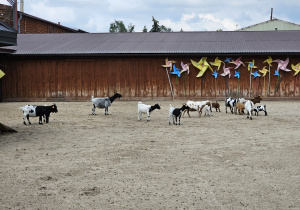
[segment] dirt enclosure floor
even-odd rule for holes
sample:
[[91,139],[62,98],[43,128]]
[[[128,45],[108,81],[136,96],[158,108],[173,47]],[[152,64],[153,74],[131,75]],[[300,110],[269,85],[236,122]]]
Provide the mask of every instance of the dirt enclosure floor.
[[[23,125],[22,111],[17,108],[29,104],[44,105],[45,102],[0,103],[0,122],[19,132],[10,134],[0,134],[0,209],[176,209],[300,209],[300,101],[262,101],[259,105],[267,104],[268,117],[261,112],[250,121],[245,115],[225,114],[224,102],[222,100],[220,113],[213,112],[213,117],[203,116],[199,119],[194,111],[189,118],[186,114],[181,121],[181,125],[168,125],[169,103],[179,108],[186,101],[160,101],[161,109],[151,113],[151,121],[147,123],[145,113],[141,121],[137,121],[137,101],[128,101],[116,100],[109,109],[109,115],[105,117],[103,109],[96,109],[97,115],[92,115],[92,102],[57,102],[58,113],[52,113],[49,124],[38,125],[38,118],[31,118],[32,125]],[[145,103],[153,105],[158,101],[152,100]],[[45,104],[52,105],[51,101]]]

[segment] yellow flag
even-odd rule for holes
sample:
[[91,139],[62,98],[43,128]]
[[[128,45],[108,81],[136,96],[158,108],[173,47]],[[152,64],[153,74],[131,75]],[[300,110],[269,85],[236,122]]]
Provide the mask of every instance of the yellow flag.
[[0,68],[0,78],[2,78],[5,74]]

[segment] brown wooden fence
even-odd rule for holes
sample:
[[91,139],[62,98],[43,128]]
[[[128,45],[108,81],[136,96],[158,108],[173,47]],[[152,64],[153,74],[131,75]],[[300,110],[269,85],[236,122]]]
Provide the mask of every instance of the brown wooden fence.
[[[111,96],[116,91],[120,92],[123,96],[123,100],[130,100],[136,98],[143,98],[172,97],[170,86],[165,68],[161,66],[165,63],[165,57],[67,57],[33,57],[29,58],[13,57],[8,57],[2,62],[4,67],[3,70],[6,74],[1,80],[2,86],[2,101],[52,100],[86,100],[92,96],[98,97]],[[183,97],[190,98],[209,98],[233,96],[234,97],[249,97],[250,85],[250,74],[246,67],[242,66],[238,69],[240,72],[240,79],[233,77],[235,71],[231,69],[231,78],[228,78],[228,87],[227,85],[226,78],[219,75],[216,79],[212,76],[212,72],[208,69],[203,77],[197,78],[199,70],[190,65],[190,74],[183,73],[180,78],[174,75],[170,75],[171,82],[173,89],[175,98]],[[277,67],[277,63],[273,63],[271,69],[270,92],[268,96],[268,76],[252,79],[251,96],[260,95],[264,97],[288,97],[299,98],[299,82],[297,82],[298,76],[294,76],[294,71],[285,73],[280,70],[280,77],[274,76],[274,72]],[[253,72],[269,65],[263,62],[268,56],[252,57],[247,57],[243,56],[242,60],[245,64],[255,58],[255,66],[260,67],[257,69],[253,69]],[[181,67],[179,62],[190,63],[190,58],[198,62],[202,57],[190,57],[185,56],[169,57],[169,60],[175,60],[177,69]],[[300,62],[300,58],[290,56],[290,62],[287,68],[291,69],[291,64],[295,65]],[[285,60],[287,56],[277,56],[272,59],[278,59]],[[214,61],[215,57],[208,57],[209,62]],[[275,90],[280,80],[280,85],[277,91]],[[235,65],[226,63],[226,67]],[[224,61],[226,57],[218,57]],[[222,68],[217,72],[221,74]],[[234,60],[238,57],[232,57]]]

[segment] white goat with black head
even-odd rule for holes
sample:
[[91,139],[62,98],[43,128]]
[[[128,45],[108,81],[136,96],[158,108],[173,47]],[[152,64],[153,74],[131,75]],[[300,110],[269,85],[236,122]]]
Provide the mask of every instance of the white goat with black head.
[[105,108],[105,115],[108,115],[108,107],[111,106],[111,105],[116,98],[118,98],[122,97],[122,95],[118,93],[115,93],[112,97],[98,98],[94,98],[92,95],[91,99],[93,104],[92,113],[94,115],[96,115],[95,111],[97,106],[98,109],[99,108]]
[[139,102],[138,105],[138,120],[141,120],[142,113],[148,114],[147,115],[147,121],[150,121],[150,112],[154,111],[156,109],[161,109],[160,105],[158,104],[152,105],[154,106],[144,104],[141,102]]

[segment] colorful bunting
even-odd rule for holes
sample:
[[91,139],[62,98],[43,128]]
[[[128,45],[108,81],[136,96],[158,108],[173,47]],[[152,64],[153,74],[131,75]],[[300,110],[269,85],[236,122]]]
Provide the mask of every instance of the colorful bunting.
[[249,71],[254,68],[259,68],[253,64],[255,63],[254,59],[253,58],[252,62],[247,62],[248,64],[248,71]]
[[231,59],[231,57],[227,58],[226,58],[225,62],[229,63]]
[[259,71],[255,71],[255,72],[251,74],[255,77],[254,78],[262,76],[257,72]]
[[236,72],[235,70],[235,74],[234,77],[240,78],[240,72]]
[[235,60],[231,60],[233,61],[229,63],[232,63],[236,65],[235,69],[239,68],[241,64],[244,66],[246,65],[241,61],[241,58],[243,57],[239,57],[239,58]]
[[265,77],[267,73],[268,72],[270,71],[266,69],[266,66],[264,66],[263,69],[259,70],[259,73],[260,71],[263,75],[261,76]]
[[268,60],[267,58],[263,63],[268,63],[269,66],[272,66],[271,63],[274,62],[270,56],[268,56]]
[[171,83],[168,71],[167,67],[168,69],[169,67],[171,72],[172,68],[172,63],[176,63],[177,62],[172,60],[170,61],[169,62],[167,57],[165,60],[165,65],[161,65],[166,68],[166,71],[168,78],[170,86],[171,92],[173,99],[174,101],[174,96]]
[[[296,72],[295,73],[293,76],[296,76],[300,71],[300,63],[299,63],[296,65],[291,64],[292,69]],[[1,79],[1,75],[0,77]]]
[[271,72],[270,67],[273,65],[271,63],[274,61],[272,59],[269,55],[267,60],[266,58],[266,60],[262,63],[268,63],[269,67],[269,73],[268,88],[268,93],[267,93],[269,96],[270,92],[270,78]]
[[189,73],[189,65],[191,65],[191,63],[184,64],[181,60],[181,65],[182,69],[180,73],[181,75],[183,72],[187,72],[188,75]]
[[215,61],[214,62],[210,62],[211,65],[219,67],[218,68],[217,70],[219,70],[222,63],[225,63],[217,58],[219,57],[216,57]]
[[0,68],[0,80],[5,74]]
[[233,67],[227,67],[226,69],[224,64],[223,69],[223,73],[219,75],[224,76],[230,75],[229,76],[230,79],[231,75],[230,69],[233,69]]
[[162,67],[170,68],[170,72],[172,69],[172,64],[177,62],[172,60],[170,61],[169,62],[167,57],[165,60],[165,62],[166,64],[161,66],[164,66]]
[[203,76],[203,75],[207,69],[207,68],[211,69],[212,72],[213,70],[206,60],[208,58],[206,57],[202,57],[200,61],[198,63],[192,60],[191,61],[194,66],[200,70],[200,71],[196,77],[200,77]]
[[174,63],[173,66],[173,72],[170,72],[170,73],[178,76],[179,78],[181,74],[180,73],[180,69],[178,69],[175,65]]
[[292,70],[287,69],[287,66],[289,62],[289,57],[286,57],[288,58],[284,61],[279,59],[274,60],[274,62],[278,63],[277,71],[280,70],[282,70],[288,72]]
[[267,73],[268,72],[270,71],[266,69],[266,66],[264,66],[263,69],[259,70],[259,73],[260,71],[263,75],[262,76],[264,79],[264,93],[266,89],[265,88],[265,77]]
[[216,80],[218,74],[216,69],[212,75],[215,77]]

